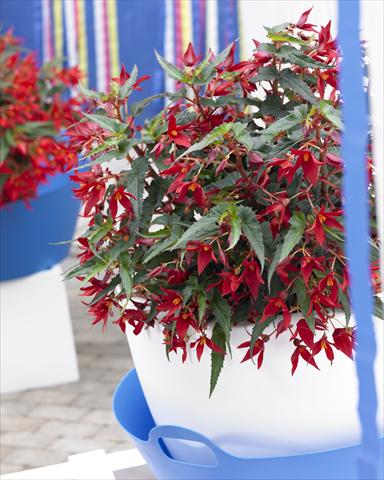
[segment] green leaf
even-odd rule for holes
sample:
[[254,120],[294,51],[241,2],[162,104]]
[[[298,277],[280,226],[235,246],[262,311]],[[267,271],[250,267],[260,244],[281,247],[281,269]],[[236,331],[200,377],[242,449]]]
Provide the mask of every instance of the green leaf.
[[95,277],[104,270],[108,267],[108,263],[102,260],[99,260],[87,274],[83,279],[79,285],[78,287],[79,291],[91,278]]
[[105,115],[97,114],[90,114],[83,112],[82,112],[85,117],[92,122],[95,123],[102,128],[110,131],[114,133],[118,133],[120,132],[122,128],[122,124],[116,120],[112,119]]
[[288,130],[304,123],[307,117],[308,111],[307,105],[300,105],[295,107],[293,111],[289,114],[281,118],[273,123],[267,128],[261,134],[275,135]]
[[252,149],[254,145],[254,140],[248,132],[245,124],[237,122],[231,125],[231,130],[235,139],[240,143],[248,150],[252,150]]
[[92,233],[89,238],[90,243],[94,245],[98,243],[101,240],[112,230],[113,226],[113,225],[112,221],[107,221]]
[[154,258],[165,251],[171,248],[180,237],[182,231],[180,225],[174,225],[169,238],[157,242],[149,248],[145,257],[144,256],[143,264],[147,263]]
[[268,37],[269,35],[270,34],[274,34],[279,33],[286,29],[290,24],[291,23],[285,22],[286,23],[279,24],[275,26],[271,27],[262,26],[268,33]]
[[277,266],[278,266],[283,246],[283,244],[279,244],[276,248],[273,258],[268,271],[268,288],[270,291],[270,287],[272,278]]
[[206,295],[204,291],[200,291],[197,295],[198,309],[198,315],[199,323],[200,325],[204,317],[206,311],[207,305],[206,299]]
[[217,55],[215,59],[210,60],[210,54],[206,57],[196,70],[194,78],[194,83],[200,84],[207,83],[214,75],[216,67],[220,65],[228,56],[231,50],[233,43],[225,48],[221,53]]
[[278,78],[279,77],[279,73],[275,67],[273,66],[266,66],[268,67],[263,67],[258,70],[258,74],[254,77],[250,78],[249,82],[254,83],[265,81],[272,81]]
[[260,322],[260,321],[256,323],[255,324],[252,331],[250,345],[250,351],[253,352],[254,346],[256,341],[269,325],[274,321],[274,317],[273,316],[264,321],[265,322]]
[[281,263],[291,252],[294,247],[302,240],[306,222],[304,214],[301,212],[295,212],[292,217],[290,221],[291,226],[284,238],[282,249],[278,263]]
[[6,140],[5,137],[0,137],[0,163],[4,162],[6,159],[8,155],[10,148],[10,146]]
[[314,60],[310,57],[299,50],[292,46],[287,45],[283,45],[279,48],[272,52],[279,58],[296,65],[303,67],[324,69],[333,68],[333,67],[320,62]]
[[383,304],[382,300],[379,297],[375,297],[374,310],[374,315],[382,320],[384,319],[384,311]]
[[132,290],[133,280],[132,271],[130,266],[129,255],[127,252],[125,252],[119,255],[119,271],[122,284],[124,290],[128,301],[131,295]]
[[318,98],[314,96],[311,90],[307,84],[300,76],[289,69],[284,69],[281,73],[279,78],[279,82],[284,89],[290,89],[296,93],[304,99],[313,104],[318,103]]
[[130,109],[131,115],[133,116],[137,116],[141,114],[145,108],[155,100],[161,98],[162,98],[166,95],[164,94],[158,94],[149,97],[137,102],[131,104]]
[[333,106],[326,101],[324,100],[320,100],[319,105],[319,110],[322,115],[334,125],[337,129],[342,130],[343,126],[341,118],[341,114],[340,110],[336,110]]
[[351,309],[349,300],[346,294],[339,288],[338,297],[345,315],[347,324],[348,326],[351,315]]
[[210,306],[214,317],[221,327],[225,336],[225,340],[227,344],[229,352],[231,350],[230,343],[231,321],[232,313],[230,305],[227,302],[217,291],[215,291]]
[[207,135],[200,141],[194,144],[178,157],[177,160],[181,159],[182,157],[198,150],[201,150],[205,148],[215,142],[223,139],[223,135],[229,132],[231,128],[231,124],[225,123],[215,128]]
[[224,363],[226,347],[225,339],[225,335],[223,330],[219,323],[216,323],[213,329],[212,334],[212,341],[225,352],[221,353],[211,350],[211,364],[210,387],[210,391],[209,396],[211,396],[217,384],[218,379],[222,368]]
[[[153,213],[161,204],[168,188],[170,181],[161,177],[157,176],[154,181],[153,180],[147,189],[148,196],[143,200],[142,219],[142,224],[149,224],[152,220]],[[157,220],[153,223],[157,224]]]
[[119,98],[121,99],[125,98],[131,94],[133,90],[134,84],[136,83],[138,72],[137,66],[135,64],[131,72],[130,77],[121,87],[119,91]]
[[230,238],[231,240],[228,250],[230,250],[234,248],[238,242],[240,238],[241,232],[241,223],[240,219],[238,215],[238,210],[236,205],[232,204],[227,207],[227,211],[230,218],[231,228]]
[[295,282],[295,286],[294,286],[297,298],[298,305],[308,326],[314,334],[315,332],[315,319],[313,313],[308,314],[310,307],[310,297],[307,290],[304,280],[302,278],[298,278]]
[[123,177],[123,183],[126,188],[128,192],[135,196],[136,199],[131,201],[135,217],[132,227],[131,233],[133,232],[133,228],[138,229],[140,225],[143,205],[143,200],[144,182],[148,169],[148,159],[144,157],[137,157],[131,164],[131,170],[125,173],[125,177]]
[[261,266],[261,270],[264,270],[265,256],[264,245],[262,232],[261,227],[259,223],[253,210],[249,207],[241,206],[239,209],[239,216],[241,220],[241,227],[244,234],[249,242],[252,249],[255,253],[259,261]]
[[181,70],[175,66],[163,57],[155,50],[155,54],[158,62],[165,72],[168,75],[172,78],[179,81],[183,81],[185,77],[185,73]]
[[307,42],[302,40],[294,37],[293,36],[281,33],[275,33],[269,32],[267,36],[269,38],[273,41],[276,42],[283,42],[296,43],[300,45],[306,45],[309,43]]
[[217,220],[215,217],[208,215],[202,217],[197,221],[191,224],[189,228],[185,231],[179,240],[173,245],[172,250],[179,248],[185,247],[188,242],[192,240],[204,240],[209,237],[217,233],[218,229]]
[[87,89],[83,85],[79,84],[78,88],[80,93],[86,97],[87,98],[100,99],[104,97],[105,95],[104,93]]

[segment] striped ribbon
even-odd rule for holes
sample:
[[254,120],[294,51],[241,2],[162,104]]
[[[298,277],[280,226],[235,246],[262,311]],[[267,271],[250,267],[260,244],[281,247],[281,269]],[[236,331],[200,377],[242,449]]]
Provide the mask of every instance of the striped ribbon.
[[112,76],[117,76],[119,72],[119,66],[120,62],[119,55],[119,45],[116,6],[116,0],[93,0],[94,14],[94,38],[96,58],[96,77],[97,89],[101,91],[108,91],[110,84],[110,80]]
[[[221,51],[225,49],[230,43],[238,39],[239,35],[238,19],[238,15],[237,0],[222,0],[218,2],[218,20],[221,27],[218,31],[219,31],[219,50]],[[238,61],[239,56],[238,53],[238,48],[236,48],[235,55],[235,61]]]
[[[133,0],[75,0],[41,0],[41,8],[43,43],[43,58],[45,62],[56,58],[70,66],[78,65],[84,75],[84,84],[105,92],[109,87],[111,77],[118,75],[120,69],[119,22],[117,12],[119,6],[119,12],[142,8],[142,3]],[[162,0],[165,4],[165,47],[166,57],[181,67],[181,59],[190,41],[193,42],[196,53],[203,57],[210,47],[216,54],[238,37],[238,0]],[[174,82],[167,79],[167,88],[174,89]]]
[[359,0],[338,0],[339,42],[343,56],[341,72],[341,88],[343,95],[343,117],[344,127],[342,143],[342,156],[346,163],[344,182],[346,238],[346,250],[351,283],[350,290],[351,301],[358,328],[358,341],[356,357],[356,368],[359,381],[359,395],[358,410],[361,426],[361,446],[358,460],[359,478],[366,480],[374,480],[378,478],[379,445],[376,421],[377,401],[374,372],[374,362],[376,354],[376,344],[372,318],[373,302],[370,273],[370,250],[368,239],[370,234],[369,221],[369,210],[367,194],[367,179],[366,156],[368,133],[368,117],[366,97],[363,87],[363,73],[359,32]]

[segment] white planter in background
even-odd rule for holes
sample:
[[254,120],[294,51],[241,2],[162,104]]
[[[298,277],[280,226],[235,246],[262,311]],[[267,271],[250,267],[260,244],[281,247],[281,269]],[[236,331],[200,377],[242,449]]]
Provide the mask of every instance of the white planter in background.
[[76,353],[65,286],[60,266],[56,266],[51,269],[44,271],[19,279],[0,283],[1,299],[0,321],[1,333],[1,393],[8,393],[33,388],[45,387],[58,384],[77,381],[79,376]]
[[[240,456],[262,457],[288,455],[338,448],[358,442],[360,433],[357,411],[358,393],[354,362],[335,349],[335,359],[332,367],[322,351],[315,359],[321,371],[316,370],[300,358],[296,374],[292,378],[290,357],[293,352],[293,345],[288,342],[288,334],[283,334],[276,340],[272,339],[267,343],[263,364],[260,370],[250,361],[240,364],[246,349],[237,349],[237,345],[250,338],[243,327],[235,327],[232,332],[232,359],[227,358],[213,395],[209,400],[210,355],[208,349],[204,353],[200,363],[196,360],[195,351],[183,365],[180,357],[171,352],[171,362],[167,360],[160,329],[156,327],[147,330],[135,337],[128,327],[127,334],[132,355],[144,393],[156,424],[163,425],[177,425],[192,429],[207,436],[229,453]],[[383,362],[384,322],[376,318],[375,323],[378,347],[375,371],[379,398],[378,417],[379,429],[383,432]],[[210,461],[201,447],[183,441],[167,440],[166,444],[174,458],[183,461]]]

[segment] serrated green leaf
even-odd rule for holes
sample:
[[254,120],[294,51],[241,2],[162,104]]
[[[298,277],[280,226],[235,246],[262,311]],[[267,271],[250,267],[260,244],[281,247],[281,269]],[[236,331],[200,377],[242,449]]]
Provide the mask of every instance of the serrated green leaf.
[[128,253],[125,252],[119,255],[119,272],[123,288],[125,292],[127,299],[130,299],[133,283],[133,278],[132,271],[130,266],[129,257]]
[[119,91],[119,98],[121,99],[125,98],[131,94],[133,90],[134,84],[136,83],[138,72],[137,66],[135,64],[127,81],[121,87]]
[[95,277],[100,273],[107,268],[108,264],[107,262],[100,260],[96,262],[96,263],[91,270],[86,275],[78,286],[79,291],[91,278]]
[[374,308],[374,312],[373,312],[375,316],[382,320],[384,320],[384,307],[383,303],[380,298],[376,296],[375,299]]
[[170,236],[162,241],[157,242],[148,249],[147,253],[144,258],[143,263],[146,264],[154,258],[165,251],[171,248],[180,237],[182,231],[180,225],[174,225],[172,230]]
[[281,73],[279,78],[279,82],[284,89],[290,89],[299,95],[304,99],[313,104],[318,103],[318,98],[313,94],[311,90],[307,84],[300,76],[289,69],[284,69]]
[[123,178],[123,184],[126,188],[128,192],[135,196],[135,200],[131,200],[132,205],[135,216],[134,224],[134,228],[138,229],[140,225],[143,205],[143,200],[144,182],[146,175],[148,171],[148,159],[144,157],[137,157],[131,164],[131,170],[125,173],[125,176],[121,178]]
[[290,24],[291,23],[285,22],[284,23],[276,25],[277,26],[269,27],[263,26],[263,27],[268,33],[269,34],[274,34],[279,33],[286,29]]
[[256,341],[259,337],[265,330],[274,320],[273,316],[264,321],[265,322],[260,322],[260,321],[256,323],[255,324],[252,331],[250,345],[250,351],[253,352],[254,346]]
[[141,114],[145,108],[155,100],[160,98],[164,98],[165,94],[158,94],[146,98],[140,101],[131,104],[130,107],[130,112],[132,116],[137,116]]
[[258,70],[258,74],[255,76],[249,79],[249,82],[254,83],[260,82],[263,81],[272,81],[278,78],[279,77],[279,73],[275,67],[273,66],[266,66],[268,67],[263,67]]
[[303,67],[324,69],[333,68],[333,67],[320,62],[314,60],[310,57],[294,47],[289,45],[283,45],[279,48],[272,52],[279,58],[296,65]]
[[233,123],[231,126],[231,130],[235,139],[244,146],[249,151],[253,149],[254,144],[254,140],[248,132],[245,124],[237,122],[238,123]]
[[284,238],[282,249],[278,263],[280,263],[290,254],[292,250],[302,239],[305,228],[305,215],[301,212],[295,212],[292,217],[290,221],[291,226]]
[[229,353],[231,350],[230,342],[231,322],[232,312],[230,306],[224,298],[216,291],[215,291],[210,305],[213,315],[221,327],[225,336],[225,340],[228,347]]
[[249,207],[241,206],[239,209],[239,216],[241,220],[241,227],[244,234],[249,242],[252,249],[255,253],[259,261],[261,266],[261,270],[265,269],[264,268],[265,258],[265,254],[263,238],[261,227],[259,223],[253,210]]
[[179,81],[183,81],[185,77],[185,73],[167,60],[163,57],[155,50],[155,54],[158,62],[165,72],[168,75],[172,78]]
[[297,298],[298,305],[308,326],[314,334],[315,332],[315,319],[313,313],[309,313],[310,307],[310,297],[308,293],[304,280],[302,278],[298,278],[295,282],[295,286],[294,286]]
[[101,92],[91,90],[84,87],[83,85],[79,84],[78,88],[80,93],[86,97],[87,98],[101,99],[102,98],[106,95],[105,94]]
[[232,204],[227,207],[227,212],[228,212],[226,216],[229,215],[230,219],[231,228],[230,239],[230,244],[227,250],[230,250],[234,248],[238,242],[240,238],[241,232],[241,223],[240,219],[238,215],[238,210],[236,205]]
[[294,37],[290,35],[282,33],[277,33],[269,32],[267,36],[269,38],[273,41],[278,42],[284,42],[295,43],[301,45],[306,45],[309,43],[307,42],[302,40]]
[[219,323],[216,323],[213,329],[212,334],[212,341],[225,352],[223,353],[217,352],[213,350],[211,352],[211,363],[210,386],[210,391],[209,396],[211,396],[217,384],[218,379],[224,362],[226,349],[226,341],[224,332],[222,328]]
[[218,54],[214,60],[210,60],[210,55],[207,56],[197,69],[196,73],[195,71],[194,82],[195,84],[199,84],[206,83],[214,76],[216,67],[218,67],[228,56],[231,50],[233,44],[229,44],[220,54]]
[[111,221],[107,221],[97,229],[90,235],[89,240],[93,245],[95,245],[101,240],[112,230],[113,226],[112,222]]
[[268,271],[268,289],[270,290],[271,281],[274,273],[279,263],[279,261],[281,254],[283,246],[283,244],[282,243],[277,246],[273,257]]
[[122,128],[122,124],[116,120],[112,119],[105,115],[97,114],[89,114],[85,112],[82,112],[85,117],[92,122],[95,123],[102,128],[112,132],[114,133],[118,133],[120,132]]
[[4,162],[6,159],[8,155],[10,148],[10,146],[7,141],[6,143],[5,137],[0,137],[0,163]]
[[200,325],[204,317],[206,311],[207,305],[206,299],[206,295],[204,291],[200,291],[197,295],[198,311],[198,315],[199,323]]
[[328,103],[324,100],[320,100],[318,107],[321,114],[334,125],[337,129],[342,130],[343,126],[341,118],[341,114],[340,110],[336,110],[332,105]]
[[191,224],[189,228],[185,231],[179,240],[173,245],[172,250],[185,247],[187,243],[192,240],[199,240],[201,241],[214,235],[218,230],[217,219],[212,216],[208,215],[204,216],[197,221]]
[[205,148],[215,142],[222,139],[224,134],[228,133],[231,128],[231,124],[225,123],[215,128],[207,135],[201,140],[190,147],[176,159],[178,160],[187,155],[198,150],[201,150]]
[[346,323],[348,326],[351,315],[351,310],[350,303],[346,294],[339,288],[338,297],[345,315],[346,319]]
[[275,135],[288,130],[299,125],[303,124],[306,120],[308,112],[308,108],[307,105],[300,105],[295,107],[293,111],[287,115],[281,118],[273,123],[261,133],[264,135]]

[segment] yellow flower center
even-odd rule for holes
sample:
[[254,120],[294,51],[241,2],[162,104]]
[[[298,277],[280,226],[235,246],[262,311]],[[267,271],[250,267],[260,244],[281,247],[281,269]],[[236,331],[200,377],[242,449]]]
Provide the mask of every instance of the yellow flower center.
[[190,191],[194,192],[196,189],[197,185],[196,183],[192,183],[188,188]]
[[172,130],[170,133],[171,136],[176,137],[177,135],[177,130]]
[[180,304],[181,303],[181,299],[177,297],[178,298],[174,298],[172,302],[175,306]]

